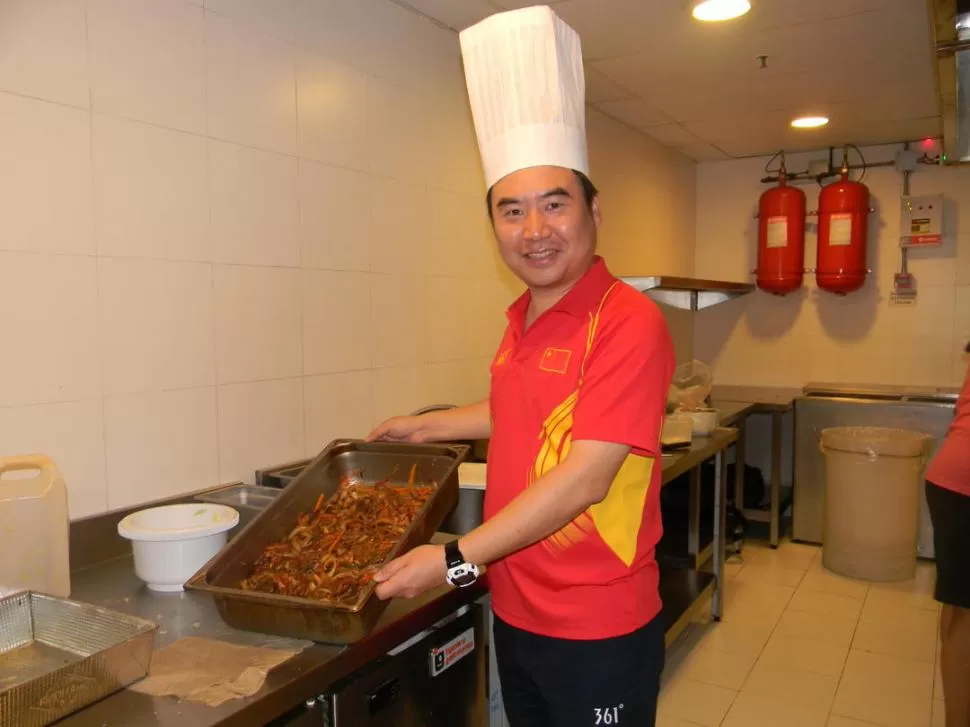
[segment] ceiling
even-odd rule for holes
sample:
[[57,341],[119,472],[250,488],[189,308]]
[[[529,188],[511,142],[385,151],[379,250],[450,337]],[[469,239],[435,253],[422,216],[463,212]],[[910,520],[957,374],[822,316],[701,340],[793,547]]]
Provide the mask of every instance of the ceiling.
[[[929,10],[926,0],[752,0],[752,11],[738,20],[706,25],[691,19],[689,0],[555,0],[547,3],[581,35],[587,75],[587,100],[593,107],[700,161],[854,144],[878,144],[940,135],[941,128]],[[396,0],[458,31],[499,10],[536,5],[540,0]],[[827,128],[795,131],[788,124],[793,117],[820,113],[832,119]],[[763,69],[759,56],[767,56]]]

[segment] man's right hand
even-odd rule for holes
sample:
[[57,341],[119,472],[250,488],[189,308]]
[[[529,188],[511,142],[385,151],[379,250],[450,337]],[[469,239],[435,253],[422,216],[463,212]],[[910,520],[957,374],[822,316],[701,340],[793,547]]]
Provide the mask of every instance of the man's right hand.
[[374,429],[367,437],[367,441],[382,441],[420,443],[427,441],[422,435],[422,430],[427,421],[418,416],[398,416],[387,420]]

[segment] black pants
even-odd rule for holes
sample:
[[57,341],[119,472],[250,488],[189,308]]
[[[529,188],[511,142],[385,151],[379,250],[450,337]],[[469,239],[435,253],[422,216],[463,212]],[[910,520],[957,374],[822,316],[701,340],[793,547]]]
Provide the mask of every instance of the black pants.
[[517,629],[495,618],[494,629],[494,646],[506,715],[511,727],[597,727],[611,725],[638,727],[654,727],[660,679],[664,663],[664,630],[662,616],[658,615],[646,626],[630,634],[604,640],[584,641],[549,638]]
[[936,574],[935,599],[944,604],[970,609],[970,497],[938,486],[928,481],[926,485],[926,497],[934,532],[934,545],[936,564]]

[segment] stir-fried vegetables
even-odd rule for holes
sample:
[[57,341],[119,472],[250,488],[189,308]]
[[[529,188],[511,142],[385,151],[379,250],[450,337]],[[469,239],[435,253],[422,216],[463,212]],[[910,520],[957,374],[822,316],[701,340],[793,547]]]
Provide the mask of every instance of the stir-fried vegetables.
[[300,516],[297,525],[283,541],[268,546],[256,561],[253,573],[239,584],[242,589],[302,597],[344,604],[353,604],[364,586],[369,582],[434,490],[434,486],[414,486],[415,471],[411,470],[407,487],[394,487],[387,484],[364,485],[346,477],[336,494],[327,502],[321,494],[311,511]]

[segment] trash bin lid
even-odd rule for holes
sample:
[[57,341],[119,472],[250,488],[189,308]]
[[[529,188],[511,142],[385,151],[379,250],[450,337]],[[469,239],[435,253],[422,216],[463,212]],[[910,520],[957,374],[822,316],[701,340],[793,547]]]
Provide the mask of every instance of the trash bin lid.
[[923,432],[895,428],[875,427],[832,427],[821,430],[821,448],[844,452],[864,454],[870,456],[909,457],[918,457],[924,455],[926,444],[931,438]]

